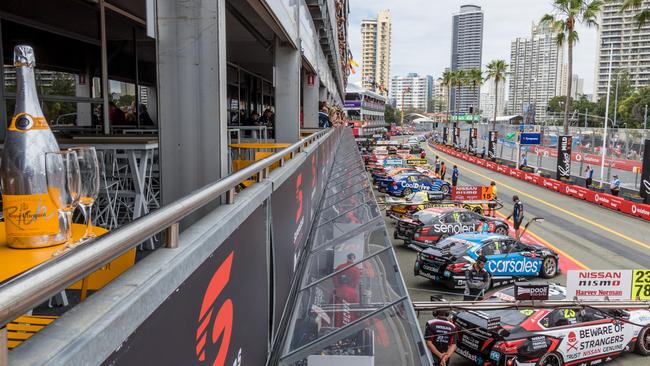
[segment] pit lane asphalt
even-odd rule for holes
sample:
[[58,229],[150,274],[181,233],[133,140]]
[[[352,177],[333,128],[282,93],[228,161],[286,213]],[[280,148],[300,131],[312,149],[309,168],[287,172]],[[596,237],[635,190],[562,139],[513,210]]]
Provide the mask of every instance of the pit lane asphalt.
[[[650,268],[650,250],[645,246],[650,246],[650,223],[539,187],[475,165],[431,149],[422,144],[431,163],[437,154],[447,164],[447,174],[449,178],[453,165],[459,165],[459,185],[488,185],[492,179],[497,183],[499,199],[503,201],[504,207],[500,212],[508,216],[512,209],[511,195],[517,194],[523,202],[526,219],[534,217],[544,217],[545,221],[540,224],[531,224],[529,231],[570,255],[586,267],[593,269],[633,269]],[[417,251],[405,246],[401,240],[393,240],[393,244],[401,271],[410,295],[413,301],[429,301],[432,295],[440,296],[448,300],[462,300],[462,292],[450,290],[435,284],[423,277],[414,277],[413,267]],[[627,354],[608,363],[606,365],[625,366],[647,365],[650,361],[636,354]],[[471,365],[472,363],[455,354],[450,365]],[[422,329],[427,320],[431,319],[431,313],[421,313],[418,318]],[[391,239],[396,221],[386,217],[387,225]],[[562,284],[566,283],[565,272],[550,280]],[[384,197],[381,193],[375,192],[377,197]]]

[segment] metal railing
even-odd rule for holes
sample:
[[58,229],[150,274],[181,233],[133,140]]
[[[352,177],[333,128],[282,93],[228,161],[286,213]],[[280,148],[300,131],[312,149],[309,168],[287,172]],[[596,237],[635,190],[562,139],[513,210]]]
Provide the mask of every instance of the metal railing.
[[516,309],[538,309],[542,308],[546,309],[565,308],[584,308],[591,307],[603,309],[645,309],[650,310],[650,301],[634,301],[630,300],[622,301],[592,301],[570,300],[549,300],[545,301],[515,301],[511,302],[495,301],[458,301],[418,302],[413,302],[413,307],[416,312],[422,311],[449,310],[493,310]]
[[269,177],[271,166],[279,161],[282,167],[288,155],[292,158],[306,147],[336,132],[331,129],[319,131],[274,154],[216,182],[208,185],[172,203],[98,238],[90,243],[49,261],[5,283],[0,289],[0,366],[6,358],[7,349],[6,338],[6,324],[29,311],[78,281],[125,253],[153,235],[166,231],[166,248],[176,248],[179,244],[179,222],[192,213],[224,195],[226,204],[235,204],[235,188],[241,183],[253,177],[255,181],[260,182]]

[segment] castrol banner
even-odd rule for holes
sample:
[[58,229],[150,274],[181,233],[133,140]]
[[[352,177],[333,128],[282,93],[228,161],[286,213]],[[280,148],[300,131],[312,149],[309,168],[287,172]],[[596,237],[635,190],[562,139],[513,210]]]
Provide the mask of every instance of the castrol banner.
[[632,270],[569,270],[567,276],[567,301],[575,299],[592,301],[597,300],[630,300],[632,295]]

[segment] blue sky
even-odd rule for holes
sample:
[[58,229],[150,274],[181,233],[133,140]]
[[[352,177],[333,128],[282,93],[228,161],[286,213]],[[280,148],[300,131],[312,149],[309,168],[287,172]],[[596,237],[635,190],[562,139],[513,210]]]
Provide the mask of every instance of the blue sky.
[[[459,11],[461,5],[472,4],[481,6],[485,14],[483,56],[483,65],[494,59],[505,59],[509,64],[510,54],[510,43],[517,37],[529,37],[532,21],[536,22],[546,13],[552,11],[551,0],[476,0],[470,1],[448,0],[350,0],[351,7],[349,29],[350,46],[357,62],[361,63],[360,23],[362,19],[375,18],[378,11],[382,9],[390,9],[393,23],[391,75],[403,75],[409,72],[432,75],[437,78],[450,63],[451,31],[452,14]],[[574,49],[574,73],[585,79],[584,92],[592,94],[596,54],[597,30],[579,27],[580,42]],[[360,82],[360,69],[357,74],[352,76],[351,82]]]

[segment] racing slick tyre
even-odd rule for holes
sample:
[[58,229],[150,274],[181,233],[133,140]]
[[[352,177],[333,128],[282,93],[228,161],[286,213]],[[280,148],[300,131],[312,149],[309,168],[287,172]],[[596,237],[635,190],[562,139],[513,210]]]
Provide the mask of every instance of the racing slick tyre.
[[395,230],[393,233],[393,237],[394,239],[398,239],[398,232]]
[[545,354],[537,363],[536,366],[563,366],[564,364],[560,355],[554,352],[553,352]]
[[634,352],[641,355],[646,356],[650,356],[650,326],[646,326],[640,331],[637,339],[636,346]]
[[409,188],[405,188],[402,193],[403,197],[405,197],[411,194],[412,192],[413,191]]
[[544,278],[551,278],[556,276],[558,271],[558,260],[552,257],[545,257],[542,262],[542,267],[540,272],[540,276]]
[[503,227],[499,227],[495,229],[495,234],[503,235],[507,236],[508,234],[508,229],[507,229]]
[[447,185],[442,185],[440,188],[440,190],[443,194],[448,195],[450,192],[450,187]]

